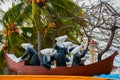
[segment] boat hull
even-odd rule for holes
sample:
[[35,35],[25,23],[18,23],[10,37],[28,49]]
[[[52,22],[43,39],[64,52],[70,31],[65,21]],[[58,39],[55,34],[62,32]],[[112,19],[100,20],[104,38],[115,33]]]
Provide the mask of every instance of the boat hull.
[[102,74],[109,74],[111,71],[113,67],[113,62],[114,58],[118,53],[116,50],[112,55],[105,59],[101,61],[91,64],[83,66],[79,66],[67,67],[56,67],[55,69],[47,70],[49,69],[42,67],[44,66],[30,66],[24,65],[24,61],[22,62],[17,63],[12,60],[8,57],[7,53],[5,51],[5,58],[9,69],[17,74],[30,75],[70,75],[74,76],[72,75],[77,76],[90,76]]

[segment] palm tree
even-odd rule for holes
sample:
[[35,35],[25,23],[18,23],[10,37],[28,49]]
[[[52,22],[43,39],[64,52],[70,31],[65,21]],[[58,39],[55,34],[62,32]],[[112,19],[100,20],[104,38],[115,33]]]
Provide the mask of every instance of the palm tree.
[[[31,4],[29,1],[24,1],[14,6],[6,12],[3,18],[4,24],[9,35],[7,39],[8,40],[9,48],[12,48],[10,49],[15,50],[17,46],[19,46],[25,40],[32,43],[36,46],[38,42],[37,41],[37,33],[39,32],[41,37],[42,43],[41,47],[43,48],[48,47],[52,47],[53,45],[54,38],[61,35],[67,34],[69,37],[69,39],[74,41],[78,43],[78,41],[79,40],[75,39],[79,37],[79,35],[83,35],[81,30],[79,29],[81,28],[87,25],[86,24],[86,23],[74,17],[83,16],[83,12],[80,7],[71,1],[67,0],[58,0],[60,1],[47,0],[46,2],[42,2],[36,3],[35,0],[33,0]],[[12,31],[8,27],[12,26],[13,29],[19,28],[24,31],[22,32],[24,33],[17,35],[19,34],[14,34],[9,31]],[[34,36],[29,38],[24,34],[28,31],[30,31]],[[14,41],[19,41],[15,44],[13,44]],[[30,41],[30,38],[33,39],[34,37],[34,40]],[[31,30],[32,31],[28,30],[28,28],[31,29]],[[41,5],[42,3],[46,5]],[[27,27],[25,27],[26,25]],[[20,38],[22,39],[19,39]],[[12,39],[14,40],[11,40]]]
[[13,53],[13,52],[18,56],[25,51],[20,47],[21,43],[28,42],[34,45],[36,50],[38,50],[38,51],[42,48],[53,47],[55,37],[67,34],[69,38],[67,39],[76,43],[80,43],[80,41],[78,41],[78,39],[81,35],[82,38],[83,34],[82,27],[86,27],[88,25],[82,20],[78,19],[78,17],[83,17],[84,15],[84,13],[82,9],[76,4],[70,0],[45,0],[47,1],[43,0],[42,2],[38,0],[40,2],[36,2],[36,0],[31,0],[33,1],[28,0],[28,1],[21,0],[21,1],[19,4],[15,5],[12,6],[4,15],[2,19],[3,24],[5,28],[3,30],[7,32],[5,36],[6,36],[7,48],[8,52]]

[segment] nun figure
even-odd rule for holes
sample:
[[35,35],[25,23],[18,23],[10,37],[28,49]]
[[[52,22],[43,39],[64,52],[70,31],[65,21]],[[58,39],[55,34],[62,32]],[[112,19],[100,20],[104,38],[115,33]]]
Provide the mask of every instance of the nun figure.
[[57,51],[52,48],[47,48],[45,49],[44,49],[40,51],[43,56],[42,62],[44,67],[50,70],[51,69],[57,68],[56,67],[54,64],[55,56],[56,52]]
[[64,45],[66,44],[63,44],[66,39],[67,39],[67,35],[65,35],[63,36],[58,37],[54,40],[56,40],[56,44],[55,44],[54,48],[57,52],[56,57],[56,66],[66,66],[67,64],[65,63],[70,61],[66,56],[67,53],[68,55],[68,48]]
[[20,45],[26,50],[24,54],[18,59],[18,63],[19,62],[27,58],[27,60],[25,60],[25,65],[30,65],[35,66],[40,65],[40,58],[37,52],[33,49],[33,45],[32,45],[29,43],[24,43]]
[[81,59],[84,57],[87,52],[86,50],[83,50],[81,54],[80,51],[81,46],[77,46],[70,52],[73,53],[73,59],[72,66],[81,66],[85,64],[83,64]]

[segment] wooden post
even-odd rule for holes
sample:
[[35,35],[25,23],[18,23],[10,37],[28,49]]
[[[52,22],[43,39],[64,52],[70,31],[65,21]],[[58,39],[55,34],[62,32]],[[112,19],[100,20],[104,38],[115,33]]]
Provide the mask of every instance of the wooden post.
[[40,61],[40,64],[42,64],[42,59],[41,61],[42,57],[42,54],[40,53],[41,47],[41,35],[39,31],[38,32],[38,54],[40,58],[39,57]]
[[94,63],[94,58],[95,50],[94,49],[90,49],[90,63]]
[[90,63],[94,63],[94,56],[95,52],[96,42],[93,40],[91,40],[90,43]]

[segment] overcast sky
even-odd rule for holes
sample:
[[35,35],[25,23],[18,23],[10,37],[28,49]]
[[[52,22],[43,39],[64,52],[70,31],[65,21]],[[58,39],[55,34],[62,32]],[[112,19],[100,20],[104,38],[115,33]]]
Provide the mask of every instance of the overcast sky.
[[10,8],[12,4],[12,2],[6,2],[4,3],[0,6],[0,7],[2,10],[7,11],[9,7]]

